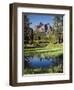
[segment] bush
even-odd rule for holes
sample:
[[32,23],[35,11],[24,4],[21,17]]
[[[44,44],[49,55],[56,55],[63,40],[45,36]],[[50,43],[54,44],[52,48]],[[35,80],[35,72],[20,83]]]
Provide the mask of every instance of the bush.
[[49,42],[52,43],[56,43],[57,39],[57,37],[55,33],[53,33],[49,35]]

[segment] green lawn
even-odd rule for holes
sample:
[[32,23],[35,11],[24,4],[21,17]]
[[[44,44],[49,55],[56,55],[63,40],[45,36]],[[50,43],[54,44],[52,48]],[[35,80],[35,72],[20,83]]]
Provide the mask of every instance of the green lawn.
[[45,47],[33,48],[28,48],[24,49],[24,55],[27,56],[36,55],[40,55],[44,57],[45,56],[52,56],[50,57],[55,56],[60,56],[58,55],[63,54],[63,44],[49,44]]

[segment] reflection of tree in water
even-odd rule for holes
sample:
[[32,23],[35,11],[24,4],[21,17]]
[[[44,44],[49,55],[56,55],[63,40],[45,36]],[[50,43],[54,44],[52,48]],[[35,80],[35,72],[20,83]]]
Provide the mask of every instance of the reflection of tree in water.
[[56,65],[62,64],[63,67],[63,54],[62,54],[57,57],[56,58]]
[[[61,65],[63,69],[63,55],[60,55],[58,57],[55,57],[55,58],[52,57],[51,59],[50,57],[45,57],[46,58],[38,57],[38,60],[39,62],[43,62],[43,61],[47,60],[47,61],[50,61],[51,65],[49,65],[49,68],[50,66],[58,66],[58,65]],[[30,56],[30,57],[24,57],[24,68],[32,68],[32,66],[30,64],[32,64],[30,63],[30,59],[32,60],[34,58],[33,56]],[[32,58],[32,59],[31,59]]]
[[24,57],[24,68],[29,68],[30,66],[28,57]]
[[[40,64],[40,67],[38,62],[36,62],[37,63],[36,65],[38,64],[38,66],[35,66],[34,62],[32,66],[32,60],[34,61],[35,60],[35,57],[34,56],[30,56],[30,57],[24,57],[24,71],[25,71],[25,74],[40,74],[40,73],[63,73],[63,55],[59,55],[59,56],[53,58],[50,58],[51,57],[43,58],[42,57],[40,58],[39,56],[38,59],[40,63],[42,62],[43,63],[43,65],[45,64],[43,63],[44,61],[47,61],[48,62],[49,59],[50,63],[47,66],[43,66]],[[46,64],[46,63],[45,63]],[[34,65],[34,66],[33,66]]]

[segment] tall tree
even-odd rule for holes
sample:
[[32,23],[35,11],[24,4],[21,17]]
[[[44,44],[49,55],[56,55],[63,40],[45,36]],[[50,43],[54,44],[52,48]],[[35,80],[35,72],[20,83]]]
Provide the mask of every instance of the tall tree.
[[25,44],[30,43],[32,44],[33,40],[33,30],[34,29],[30,28],[30,24],[33,24],[31,23],[30,23],[29,19],[27,15],[24,15],[24,42]]
[[64,42],[63,41],[63,16],[56,15],[53,20],[54,20],[54,26],[53,26],[56,33],[57,38],[57,42],[60,43]]
[[29,39],[28,35],[29,33],[28,29],[29,27],[29,20],[27,16],[28,15],[24,15],[24,42],[25,44],[28,43]]

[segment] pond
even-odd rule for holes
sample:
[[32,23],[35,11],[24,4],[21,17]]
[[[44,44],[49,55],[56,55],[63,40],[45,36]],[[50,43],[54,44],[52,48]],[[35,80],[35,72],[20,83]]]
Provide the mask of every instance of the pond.
[[48,73],[63,73],[63,55],[60,55],[56,57],[46,57],[36,56],[32,56],[24,57],[24,74],[35,74]]
[[60,55],[60,56],[53,58],[55,57],[43,57],[45,58],[41,57],[33,56],[25,57],[24,60],[25,58],[24,62],[25,66],[24,64],[25,69],[26,67],[31,68],[46,68],[51,67],[56,65],[63,64],[63,55]]
[[28,61],[29,59],[29,65],[33,68],[46,68],[55,64],[55,60],[54,60],[51,58],[40,58],[35,56],[32,58],[33,57],[29,57]]

